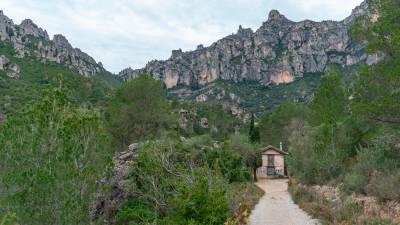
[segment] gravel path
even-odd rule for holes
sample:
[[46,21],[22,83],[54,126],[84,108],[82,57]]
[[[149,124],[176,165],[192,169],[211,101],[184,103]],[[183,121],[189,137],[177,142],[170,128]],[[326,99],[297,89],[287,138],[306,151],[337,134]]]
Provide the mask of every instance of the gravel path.
[[282,180],[263,180],[257,183],[258,186],[265,191],[265,195],[261,198],[259,202],[251,213],[249,220],[249,225],[318,225],[317,220],[313,220],[302,210],[293,202],[289,193],[287,190],[288,186],[288,180]]

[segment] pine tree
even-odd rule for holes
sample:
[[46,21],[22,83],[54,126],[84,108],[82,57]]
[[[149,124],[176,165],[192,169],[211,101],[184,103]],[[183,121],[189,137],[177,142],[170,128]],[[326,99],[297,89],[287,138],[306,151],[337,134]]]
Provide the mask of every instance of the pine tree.
[[251,143],[259,143],[260,141],[260,135],[258,127],[255,126],[255,121],[254,114],[252,114],[250,124],[249,135],[249,139]]

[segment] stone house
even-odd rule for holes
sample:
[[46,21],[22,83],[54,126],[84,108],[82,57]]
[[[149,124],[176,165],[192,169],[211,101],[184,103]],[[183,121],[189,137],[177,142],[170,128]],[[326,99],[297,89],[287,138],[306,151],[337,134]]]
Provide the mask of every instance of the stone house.
[[286,174],[286,169],[284,157],[288,154],[282,150],[282,142],[279,149],[271,145],[266,146],[262,154],[262,165],[261,167],[257,169],[257,176],[260,178],[271,178],[279,176],[285,176]]

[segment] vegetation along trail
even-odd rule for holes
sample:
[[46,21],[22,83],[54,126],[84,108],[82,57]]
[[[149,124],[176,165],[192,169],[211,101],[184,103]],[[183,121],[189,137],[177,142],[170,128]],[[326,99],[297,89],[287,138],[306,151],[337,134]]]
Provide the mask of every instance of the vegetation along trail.
[[265,195],[261,199],[252,212],[249,219],[249,224],[252,225],[315,225],[320,224],[315,220],[313,220],[293,202],[290,195],[288,191],[288,180],[279,179],[275,180],[261,180],[256,184],[265,191]]

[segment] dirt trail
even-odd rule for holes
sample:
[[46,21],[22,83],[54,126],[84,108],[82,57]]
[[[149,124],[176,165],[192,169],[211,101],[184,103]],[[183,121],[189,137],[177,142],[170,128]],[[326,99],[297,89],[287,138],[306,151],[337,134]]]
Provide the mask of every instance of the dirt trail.
[[261,199],[252,212],[249,218],[249,225],[317,225],[319,224],[317,220],[313,220],[302,210],[293,202],[290,195],[287,190],[288,186],[288,180],[263,180],[257,183],[258,186],[265,191],[265,195]]

